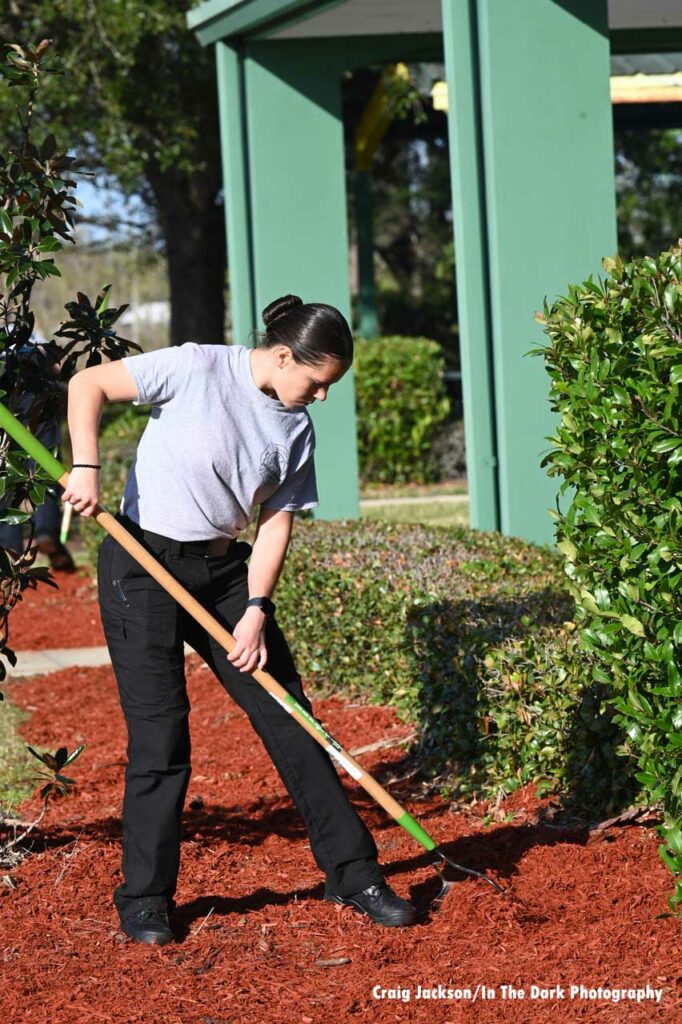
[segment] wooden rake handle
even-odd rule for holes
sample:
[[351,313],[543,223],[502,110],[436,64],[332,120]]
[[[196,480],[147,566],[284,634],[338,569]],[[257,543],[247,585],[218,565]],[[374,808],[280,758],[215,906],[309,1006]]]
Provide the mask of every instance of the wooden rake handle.
[[[437,844],[419,824],[324,728],[273,676],[261,669],[255,669],[251,674],[256,680],[329,754],[341,766],[380,804],[389,815],[428,851],[436,850]],[[93,518],[202,626],[226,651],[231,652],[236,644],[234,638],[132,535],[107,509],[99,504]],[[63,487],[68,485],[69,472],[4,405],[0,402],[0,429],[4,430],[54,479]]]

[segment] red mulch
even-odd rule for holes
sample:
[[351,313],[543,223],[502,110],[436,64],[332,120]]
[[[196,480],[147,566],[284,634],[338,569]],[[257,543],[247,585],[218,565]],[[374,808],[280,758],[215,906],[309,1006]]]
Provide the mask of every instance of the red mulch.
[[[439,884],[422,850],[351,781],[343,781],[375,835],[388,879],[401,895],[412,897],[423,918],[411,929],[380,929],[350,910],[322,902],[322,885],[300,820],[250,725],[195,655],[188,662],[194,769],[188,796],[178,902],[180,943],[159,949],[131,942],[119,933],[110,894],[120,878],[120,816],[125,758],[125,731],[111,668],[71,669],[5,686],[12,701],[34,712],[21,731],[28,742],[43,747],[89,745],[70,770],[80,787],[70,799],[52,803],[31,856],[9,873],[17,888],[1,887],[2,927],[0,1018],[13,1024],[84,1024],[102,1020],[115,1024],[316,1024],[358,1018],[368,1022],[427,1021],[431,1024],[504,1021],[518,1024],[555,1021],[682,1022],[680,923],[664,915],[672,880],[657,856],[657,834],[648,826],[607,829],[595,842],[581,829],[560,829],[536,822],[541,802],[529,790],[515,794],[503,806],[516,814],[514,821],[485,827],[479,816],[453,812],[438,798],[421,800],[409,781],[389,782],[400,769],[400,749],[363,754],[362,761],[403,802],[456,861],[488,870],[511,894],[502,898],[481,880],[458,880],[437,914],[428,911]],[[388,708],[359,707],[334,699],[316,702],[316,712],[349,749],[410,731]],[[571,986],[663,989],[662,1003],[570,998]],[[495,999],[418,1000],[416,988],[440,986],[454,988],[491,987]],[[565,999],[531,999],[532,985],[565,987]],[[373,997],[373,986],[411,991],[411,1000]],[[74,636],[89,625],[91,604],[79,597],[83,623],[74,622]],[[526,989],[525,1000],[504,1000],[501,985]],[[72,641],[58,631],[58,647]],[[27,819],[39,805],[24,805]],[[69,623],[79,617],[69,605]]]
[[105,642],[100,619],[96,583],[83,568],[79,568],[74,572],[68,573],[51,570],[51,574],[58,585],[58,589],[40,581],[36,587],[25,590],[9,616],[9,646],[16,652],[57,648],[102,646]]

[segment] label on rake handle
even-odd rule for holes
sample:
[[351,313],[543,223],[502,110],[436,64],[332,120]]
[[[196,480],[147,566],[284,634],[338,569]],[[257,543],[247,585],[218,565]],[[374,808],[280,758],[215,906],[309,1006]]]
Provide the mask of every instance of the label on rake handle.
[[325,748],[330,755],[356,780],[360,779],[362,775],[362,771],[357,768],[344,754],[343,751],[338,749],[330,743]]
[[326,731],[316,718],[300,705],[298,701],[291,695],[287,693],[283,699],[274,693],[268,691],[273,698],[290,714],[295,710],[311,725],[318,734],[328,742],[335,743],[332,737]]
[[356,781],[362,777],[362,771],[355,766],[347,757],[340,746],[311,714],[304,709],[294,697],[288,694],[284,700],[272,692],[268,691],[273,698],[290,714],[295,710],[314,728],[316,733],[326,740],[325,749]]
[[270,691],[268,691],[270,695],[287,713],[292,714],[293,708],[283,700],[276,694]]

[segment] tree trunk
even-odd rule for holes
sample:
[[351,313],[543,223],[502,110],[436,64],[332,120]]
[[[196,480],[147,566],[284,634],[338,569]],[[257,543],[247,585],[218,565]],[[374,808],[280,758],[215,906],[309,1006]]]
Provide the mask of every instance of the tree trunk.
[[226,243],[223,206],[218,201],[222,180],[219,159],[202,174],[196,173],[189,179],[171,171],[149,171],[148,176],[156,202],[161,230],[165,240],[170,288],[171,319],[169,344],[176,345],[189,341],[210,344],[223,344],[225,340]]

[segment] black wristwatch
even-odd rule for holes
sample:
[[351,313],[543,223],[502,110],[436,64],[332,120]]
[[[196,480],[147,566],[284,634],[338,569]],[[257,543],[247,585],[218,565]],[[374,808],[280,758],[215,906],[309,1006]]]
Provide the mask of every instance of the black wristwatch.
[[248,600],[247,607],[255,606],[259,608],[268,616],[274,616],[276,606],[268,597],[253,597]]

